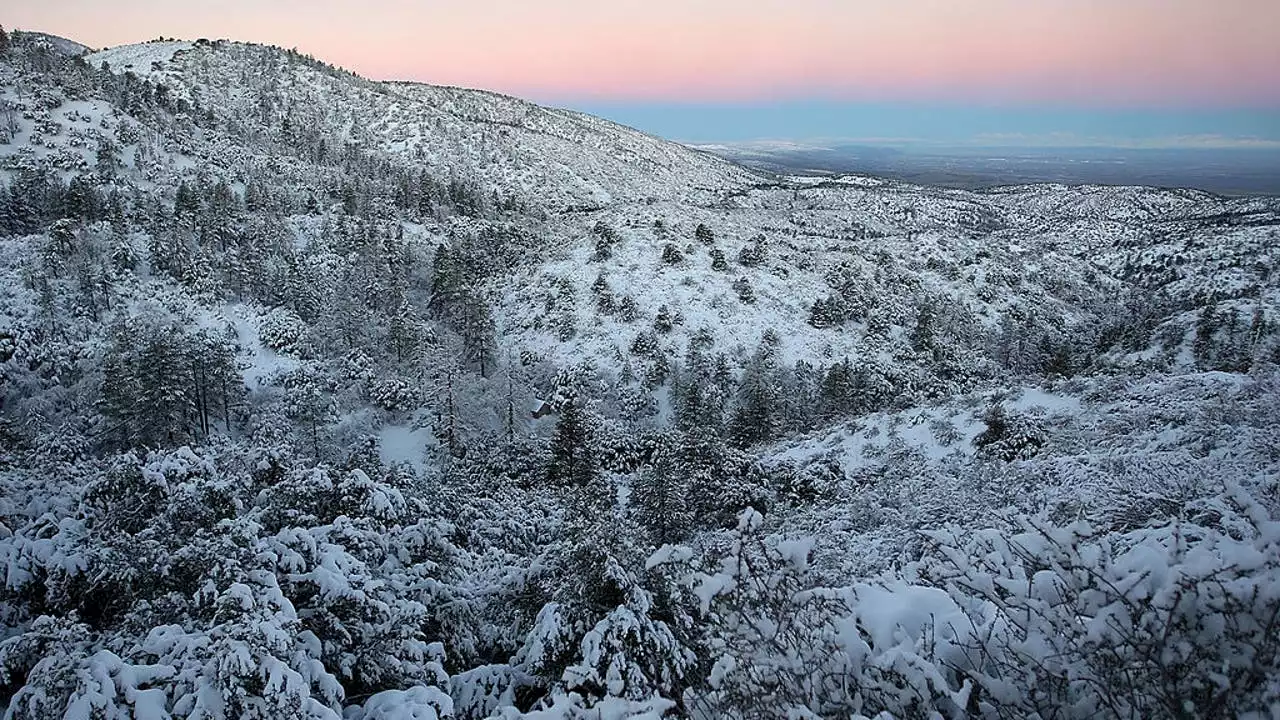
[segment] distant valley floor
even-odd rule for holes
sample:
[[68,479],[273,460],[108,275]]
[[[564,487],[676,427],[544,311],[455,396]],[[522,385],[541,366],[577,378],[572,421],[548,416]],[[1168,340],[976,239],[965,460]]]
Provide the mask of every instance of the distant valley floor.
[[997,185],[1048,182],[1070,184],[1143,185],[1167,187],[1190,187],[1227,195],[1280,195],[1280,149],[1181,149],[904,147],[868,145],[836,145],[828,147],[788,143],[750,143],[697,146],[705,150],[759,170],[789,173],[852,173],[867,174],[915,183],[972,189]]

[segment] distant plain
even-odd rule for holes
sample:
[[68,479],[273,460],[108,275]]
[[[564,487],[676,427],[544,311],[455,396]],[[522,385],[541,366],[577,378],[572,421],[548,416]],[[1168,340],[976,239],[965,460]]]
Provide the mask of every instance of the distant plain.
[[866,174],[917,183],[972,189],[1005,184],[1040,183],[1130,185],[1195,188],[1225,195],[1280,195],[1280,149],[1190,149],[974,147],[899,147],[868,145],[833,145],[827,147],[746,143],[702,147],[748,166],[773,172],[807,174]]

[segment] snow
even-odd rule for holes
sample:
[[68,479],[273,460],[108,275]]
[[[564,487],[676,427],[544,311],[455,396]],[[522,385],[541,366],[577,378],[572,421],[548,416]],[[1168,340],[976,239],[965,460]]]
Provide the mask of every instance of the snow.
[[705,576],[693,590],[700,603],[700,608],[703,613],[707,612],[713,599],[718,595],[733,590],[737,584],[732,574],[728,573],[719,573]]
[[114,72],[130,71],[142,78],[159,71],[154,69],[154,65],[166,66],[172,63],[178,53],[190,50],[194,47],[194,43],[183,41],[159,41],[139,44],[125,45],[106,49],[85,55],[85,62],[96,68],[106,61]]
[[693,557],[693,550],[685,546],[680,546],[665,544],[656,551],[646,560],[645,569],[649,570],[662,565],[670,563],[678,563],[687,561]]
[[453,704],[449,695],[434,687],[419,686],[405,690],[388,690],[373,695],[366,701],[361,709],[348,712],[344,720],[443,720],[453,716]]
[[859,584],[853,588],[855,614],[849,618],[849,624],[842,631],[845,638],[843,644],[847,647],[856,647],[859,642],[854,640],[860,630],[868,634],[872,646],[878,648],[892,648],[902,643],[904,639],[919,639],[935,629],[947,628],[953,631],[965,631],[969,623],[961,609],[945,591],[935,588],[911,586],[883,587]]
[[1026,387],[1021,390],[1019,397],[1009,405],[1023,412],[1041,409],[1051,415],[1072,414],[1080,412],[1083,406],[1080,399],[1066,395],[1047,392],[1041,388],[1033,387]]
[[297,358],[280,355],[261,343],[258,333],[258,323],[261,318],[252,308],[242,305],[234,305],[226,307],[223,314],[229,318],[236,333],[238,343],[242,349],[241,357],[244,364],[242,372],[246,385],[252,390],[259,390],[271,384],[274,379],[299,367]]
[[572,694],[557,696],[550,707],[544,710],[534,710],[527,713],[521,713],[514,708],[503,708],[500,716],[501,720],[662,720],[666,713],[675,706],[674,702],[659,698],[646,701],[633,701],[616,697],[606,697],[589,709],[584,707],[580,696]]
[[788,563],[798,572],[804,572],[808,570],[809,564],[809,558],[814,546],[814,538],[797,538],[779,541],[776,548],[783,560]]
[[382,461],[387,464],[403,463],[420,470],[427,468],[425,450],[437,444],[429,429],[404,425],[384,425],[379,431],[379,451]]

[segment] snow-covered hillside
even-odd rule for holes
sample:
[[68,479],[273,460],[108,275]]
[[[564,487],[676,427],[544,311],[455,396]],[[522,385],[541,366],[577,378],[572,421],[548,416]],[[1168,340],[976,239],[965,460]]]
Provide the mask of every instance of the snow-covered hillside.
[[93,52],[47,35],[0,35],[0,703],[6,719],[533,720],[1280,717],[1280,277],[1280,201],[1157,188],[1039,185],[952,191],[867,177],[763,177],[706,154],[602,120],[487,92],[365,79],[290,51],[227,41],[160,41]]
[[655,198],[705,202],[732,188],[757,181],[753,175],[718,158],[580,113],[544,108],[519,99],[481,91],[407,83],[374,83],[273,48],[229,42],[199,43],[161,42],[107,49],[84,58],[94,68],[105,62],[116,72],[130,71],[168,88],[173,95],[206,109],[219,118],[218,126],[234,135],[246,129],[238,126],[250,117],[261,124],[252,131],[270,136],[285,132],[283,125],[329,130],[332,141],[378,151],[441,175],[470,177],[549,209],[596,206],[621,201],[637,202]]

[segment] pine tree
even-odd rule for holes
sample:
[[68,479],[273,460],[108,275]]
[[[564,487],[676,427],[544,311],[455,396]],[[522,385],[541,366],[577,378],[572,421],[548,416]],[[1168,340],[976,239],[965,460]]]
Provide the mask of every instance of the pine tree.
[[624,322],[632,322],[639,318],[639,309],[637,304],[633,297],[629,295],[624,295],[618,305],[618,318]]
[[461,270],[450,248],[442,243],[437,248],[432,263],[430,282],[430,291],[431,295],[428,306],[434,317],[445,320],[452,316],[462,283]]
[[909,339],[914,350],[923,353],[932,353],[936,344],[937,326],[937,311],[932,301],[923,299],[917,311],[916,323],[909,334]]
[[594,483],[599,473],[599,462],[584,409],[578,397],[572,397],[562,406],[551,443],[551,456],[548,468],[548,481],[555,486],[573,488],[586,488]]
[[725,411],[732,379],[727,366],[727,361],[722,355],[714,358],[708,356],[691,344],[684,366],[680,371],[673,385],[676,426],[687,433],[696,429],[718,434],[723,430]]
[[206,334],[190,336],[174,325],[146,319],[132,319],[114,330],[114,343],[105,360],[100,410],[108,424],[105,434],[124,446],[166,447],[183,444],[210,433],[215,410],[229,423],[229,409],[235,393],[242,384],[232,350],[225,342],[215,342]]
[[598,295],[611,292],[609,284],[603,273],[599,273],[593,283],[591,287],[592,292]]
[[808,324],[815,328],[822,329],[832,327],[838,324],[837,311],[834,297],[828,297],[815,300],[811,307]]
[[201,331],[187,341],[191,379],[191,390],[196,420],[201,435],[208,436],[212,431],[215,421],[221,420],[227,432],[231,432],[231,408],[241,400],[244,386],[236,360],[235,330],[228,327],[226,332],[220,337],[206,330]]
[[416,359],[420,340],[418,321],[412,305],[402,294],[395,306],[395,309],[388,320],[388,332],[390,344],[395,353],[397,363],[411,363]]
[[751,243],[746,245],[739,251],[738,262],[743,265],[749,267],[755,267],[760,265],[764,262],[766,254],[765,245],[765,241],[763,236],[757,236]]
[[291,417],[301,423],[307,442],[311,445],[312,456],[318,460],[321,456],[320,448],[321,429],[336,417],[335,399],[328,385],[327,380],[317,368],[309,365],[303,365],[284,378],[286,408]]
[[779,427],[782,432],[799,432],[812,428],[819,408],[818,390],[822,379],[822,373],[808,362],[802,360],[796,362],[795,366],[783,374],[779,395]]
[[712,269],[719,272],[728,272],[729,266],[724,253],[719,247],[713,247],[710,252],[712,262],[711,265]]
[[662,305],[658,310],[653,324],[654,330],[660,333],[666,334],[671,332],[673,328],[673,319],[671,315],[670,310],[666,305]]
[[600,313],[607,315],[613,314],[617,309],[617,303],[613,292],[603,273],[600,273],[590,288],[597,299],[597,308]]
[[1195,327],[1195,333],[1192,346],[1192,353],[1198,368],[1206,370],[1212,369],[1216,360],[1215,335],[1222,324],[1216,314],[1214,304],[1208,304],[1202,308]]
[[651,463],[638,474],[633,482],[628,504],[638,521],[648,531],[650,543],[656,546],[681,542],[685,537],[692,523],[691,506],[688,500],[689,487],[676,459],[673,439],[663,437],[656,441]]
[[732,445],[745,448],[775,438],[778,422],[778,390],[774,382],[773,356],[768,347],[763,344],[752,356],[743,371],[737,394],[737,400],[729,426],[729,435]]
[[6,223],[9,234],[22,235],[33,233],[38,229],[41,220],[40,215],[32,201],[32,191],[27,187],[16,182],[8,187],[8,200],[6,204]]
[[857,406],[857,383],[856,374],[849,359],[845,358],[830,367],[824,376],[820,387],[819,400],[822,416],[832,418],[851,413]]
[[478,371],[482,377],[488,377],[495,363],[496,344],[495,337],[495,325],[489,308],[483,301],[467,293],[463,299],[461,310],[462,316],[459,330],[463,343],[464,360]]

